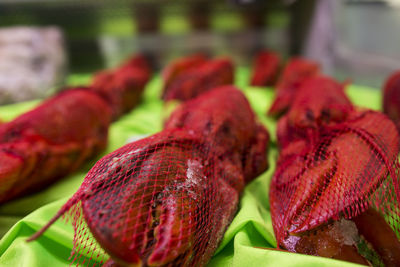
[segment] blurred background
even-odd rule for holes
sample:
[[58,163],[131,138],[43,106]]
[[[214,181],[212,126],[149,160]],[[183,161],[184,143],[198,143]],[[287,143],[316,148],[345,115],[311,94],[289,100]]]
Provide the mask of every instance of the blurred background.
[[[240,66],[250,66],[255,53],[263,49],[278,51],[285,58],[296,55],[302,55],[318,61],[322,64],[324,72],[342,80],[350,77],[354,83],[380,88],[385,78],[394,70],[400,68],[400,33],[400,0],[226,0],[78,0],[0,0],[0,83],[0,104],[45,96],[47,91],[42,88],[56,88],[62,85],[67,74],[90,73],[117,65],[131,54],[137,52],[145,53],[152,61],[153,66],[159,69],[172,59],[196,52],[201,52],[213,55],[228,55]],[[14,91],[19,91],[19,95],[13,97]]]

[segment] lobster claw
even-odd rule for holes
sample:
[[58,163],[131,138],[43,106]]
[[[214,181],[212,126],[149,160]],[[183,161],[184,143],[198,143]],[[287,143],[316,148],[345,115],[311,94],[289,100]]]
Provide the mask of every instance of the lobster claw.
[[[271,214],[274,230],[279,244],[289,251],[349,261],[368,265],[370,260],[379,261],[390,266],[400,266],[400,243],[398,239],[399,226],[395,223],[399,217],[398,204],[400,198],[398,185],[399,177],[398,155],[400,148],[400,139],[395,125],[384,115],[378,112],[369,110],[358,110],[351,105],[343,90],[344,86],[327,77],[315,76],[303,80],[293,99],[289,112],[278,121],[277,138],[281,149],[276,171],[272,180],[270,192]],[[360,249],[360,242],[368,242],[368,250]],[[375,238],[378,234],[370,229],[379,229],[379,238]]]
[[[295,152],[296,146],[290,145],[284,147],[281,154],[288,155],[277,164],[282,166],[276,173],[271,191],[271,199],[288,198],[290,201],[288,207],[282,212],[276,211],[278,224],[280,229],[284,228],[291,234],[298,234],[315,228],[332,219],[337,219],[342,215],[351,218],[368,208],[366,204],[369,196],[375,192],[390,172],[390,166],[396,159],[399,148],[400,141],[393,123],[382,114],[372,111],[351,113],[347,121],[331,126],[327,126],[320,130],[318,141],[305,152],[304,145],[298,147],[298,157]],[[290,184],[292,189],[287,195],[283,195],[285,181]],[[303,168],[297,168],[297,173],[290,172],[292,164],[301,164]]]
[[155,212],[158,219],[159,223],[154,230],[155,245],[147,260],[147,264],[150,266],[159,266],[168,264],[177,258],[180,258],[180,264],[184,265],[188,258],[191,257],[192,249],[191,245],[194,241],[195,223],[196,205],[188,192],[181,192],[178,194],[172,194],[163,199],[161,204],[157,207]]
[[281,58],[277,53],[266,51],[261,51],[257,56],[254,62],[253,68],[253,72],[250,83],[253,86],[273,86],[276,81],[277,76],[279,69],[280,62]]
[[315,129],[318,127],[332,123],[344,121],[349,113],[354,109],[350,101],[344,92],[345,86],[328,77],[320,76],[314,76],[304,80],[297,92],[296,96],[288,113],[288,123],[298,131],[309,128]]
[[37,190],[35,186],[30,184],[35,183],[35,179],[25,180],[23,186],[19,185],[21,179],[31,175],[32,177],[37,174],[35,167],[40,162],[41,158],[45,156],[47,152],[43,143],[38,141],[33,148],[29,141],[21,140],[12,143],[8,143],[0,145],[0,177],[1,181],[0,185],[0,202],[6,201],[14,197],[24,191],[28,186],[32,191]]
[[278,117],[286,112],[289,108],[291,104],[293,98],[292,96],[293,92],[287,92],[283,91],[281,92],[277,91],[277,95],[269,110],[268,111],[267,115],[270,116],[274,117]]
[[265,171],[269,167],[269,163],[266,159],[265,152],[268,148],[270,138],[269,134],[263,126],[259,125],[257,127],[255,140],[251,145],[248,154],[248,156],[244,165],[244,170],[246,182],[251,181],[252,178],[259,175]]
[[[336,175],[333,176],[322,190],[317,202],[313,206],[308,216],[308,220],[295,231],[300,232],[317,226],[331,218],[336,219],[341,214],[351,218],[368,208],[366,204],[368,197],[376,191],[383,181],[387,179],[388,174],[395,175],[390,167],[396,159],[398,154],[400,141],[394,124],[381,113],[371,111],[367,111],[358,114],[358,118],[343,124],[337,128],[342,128],[340,133],[336,133],[330,136],[330,144],[326,151],[330,153],[334,152],[337,156],[338,162]],[[339,129],[331,130],[333,132]]]
[[400,97],[400,71],[397,71],[390,76],[385,83],[383,90],[383,107],[384,113],[388,115],[396,124],[399,129],[400,127],[400,105],[399,101]]
[[194,136],[181,132],[174,132],[174,134],[163,133],[143,140],[146,145],[134,144],[115,152],[96,165],[87,176],[92,181],[86,188],[82,189],[82,210],[86,221],[93,235],[116,262],[122,265],[131,264],[144,264],[150,266],[158,266],[177,261],[185,261],[185,257],[190,257],[197,226],[195,222],[200,203],[208,196],[204,194],[204,188],[209,183],[205,171],[204,160],[193,146],[198,144]]
[[163,94],[164,95],[171,83],[182,73],[190,69],[193,69],[200,66],[201,64],[205,63],[207,59],[204,55],[200,54],[196,54],[196,55],[191,56],[180,59],[170,64],[164,69],[162,73],[162,77],[164,81],[164,85]]
[[311,77],[319,73],[319,66],[317,63],[301,58],[292,58],[287,64],[278,82],[276,90],[276,98],[273,103],[268,112],[268,116],[279,116],[283,114],[288,110],[292,103],[295,98],[296,93],[304,79]]
[[195,64],[196,68],[192,67],[186,70],[179,71],[176,75],[169,78],[165,82],[167,83],[164,89],[162,97],[165,101],[176,100],[180,100],[185,101],[194,98],[202,93],[219,86],[232,84],[234,79],[234,66],[230,59],[224,58],[219,58],[221,59],[209,60],[201,64],[197,63]]
[[10,190],[17,181],[19,176],[23,172],[24,162],[22,158],[9,152],[5,151],[0,151],[0,185],[1,183],[0,191],[0,195],[3,195]]
[[[287,207],[283,214],[280,214],[280,224],[286,228],[289,233],[294,233],[300,225],[304,224],[304,220],[307,220],[307,211],[313,204],[314,199],[313,196],[315,196],[327,180],[336,173],[337,158],[333,155],[324,160],[320,160],[310,165],[306,168],[301,169],[295,168],[289,168],[293,177],[288,178],[285,172],[282,173],[282,177],[280,180],[284,183],[290,183],[292,188],[297,188],[291,197]],[[277,184],[276,187],[281,187],[285,184]],[[297,160],[292,162],[296,164]],[[285,177],[287,179],[281,179]]]

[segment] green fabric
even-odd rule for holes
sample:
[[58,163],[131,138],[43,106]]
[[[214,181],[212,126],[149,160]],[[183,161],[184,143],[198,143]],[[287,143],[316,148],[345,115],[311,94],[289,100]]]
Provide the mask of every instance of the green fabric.
[[[254,88],[246,87],[248,75],[248,69],[239,69],[236,84],[242,88],[251,103],[261,122],[265,124],[271,134],[273,142],[269,150],[270,169],[247,186],[240,202],[240,207],[236,216],[228,229],[217,251],[208,266],[344,266],[352,266],[353,264],[322,258],[279,251],[274,249],[276,245],[269,211],[268,192],[268,185],[274,170],[277,153],[274,134],[275,130],[275,122],[264,115],[273,98],[273,91],[265,88]],[[85,166],[78,172],[56,183],[50,187],[42,191],[0,206],[0,234],[4,235],[0,242],[0,266],[66,266],[71,262],[68,260],[72,246],[73,230],[71,225],[61,220],[57,221],[44,235],[34,242],[26,243],[25,240],[43,226],[78,188],[87,172],[95,161]],[[106,154],[126,143],[129,137],[139,138],[156,132],[162,129],[163,109],[163,104],[159,99],[161,84],[159,76],[151,81],[146,90],[143,101],[140,106],[113,124],[110,130],[110,139]],[[380,91],[358,86],[350,86],[348,93],[355,104],[376,109],[380,107]],[[39,101],[30,102],[0,107],[0,119],[9,120],[21,113],[34,107]],[[72,76],[69,82],[73,84],[90,81],[90,76]]]

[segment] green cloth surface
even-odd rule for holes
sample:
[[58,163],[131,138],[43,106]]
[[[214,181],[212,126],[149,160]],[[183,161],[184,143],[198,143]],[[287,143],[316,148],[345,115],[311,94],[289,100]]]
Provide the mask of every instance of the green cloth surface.
[[[248,69],[238,69],[236,83],[245,93],[259,119],[269,130],[272,140],[269,152],[270,168],[246,187],[241,199],[239,208],[236,216],[227,230],[224,237],[209,266],[357,266],[357,265],[324,258],[285,252],[276,250],[276,241],[274,237],[269,209],[268,190],[270,180],[274,171],[277,154],[275,138],[275,122],[265,116],[266,111],[272,101],[274,92],[270,89],[247,87]],[[69,258],[72,247],[72,242],[74,233],[71,225],[60,219],[46,231],[38,240],[28,243],[24,241],[47,223],[74,192],[78,189],[86,174],[96,161],[92,161],[84,166],[81,170],[61,180],[49,187],[41,191],[0,206],[0,235],[3,236],[0,242],[0,266],[66,266],[70,264]],[[109,135],[109,144],[103,155],[123,146],[129,138],[141,138],[147,135],[155,133],[162,129],[163,113],[163,104],[159,97],[161,86],[160,77],[156,76],[147,86],[142,103],[135,109],[112,124]],[[347,92],[354,104],[379,110],[381,101],[380,91],[369,88],[356,86],[349,86]],[[0,118],[5,121],[9,120],[37,105],[40,101],[31,101],[23,103],[0,107]],[[87,83],[90,79],[89,75],[77,75],[70,77],[69,84]]]

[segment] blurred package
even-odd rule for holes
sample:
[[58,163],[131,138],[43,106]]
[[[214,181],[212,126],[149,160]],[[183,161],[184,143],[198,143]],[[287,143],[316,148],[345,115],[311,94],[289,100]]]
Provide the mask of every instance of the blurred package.
[[24,27],[12,27],[0,28],[0,105],[27,100],[38,98],[42,98],[52,93],[63,84],[66,76],[67,59],[65,51],[63,34],[59,28],[55,27]]
[[343,80],[351,77],[354,83],[380,88],[385,80],[391,73],[400,68],[400,55],[398,51],[398,45],[400,41],[400,36],[396,30],[400,25],[400,0],[320,0],[317,4],[306,47],[304,52],[307,57],[321,62],[325,73]]

